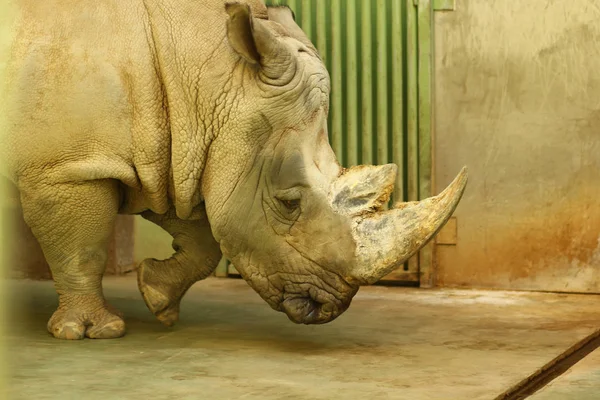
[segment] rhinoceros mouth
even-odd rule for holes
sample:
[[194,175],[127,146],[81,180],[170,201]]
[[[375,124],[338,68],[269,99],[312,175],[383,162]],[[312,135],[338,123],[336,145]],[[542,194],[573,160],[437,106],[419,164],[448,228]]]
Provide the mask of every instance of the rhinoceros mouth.
[[320,303],[309,297],[296,297],[285,299],[282,304],[282,310],[292,322],[299,324],[322,324],[330,322],[337,318],[340,315],[348,308],[348,305],[344,305],[342,309],[332,303]]

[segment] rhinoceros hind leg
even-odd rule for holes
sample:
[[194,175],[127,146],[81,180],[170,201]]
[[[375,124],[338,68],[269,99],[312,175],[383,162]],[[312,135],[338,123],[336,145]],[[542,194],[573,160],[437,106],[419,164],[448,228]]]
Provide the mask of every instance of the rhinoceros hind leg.
[[174,239],[172,245],[175,252],[171,258],[165,260],[147,259],[142,262],[138,269],[138,286],[147,306],[159,321],[168,326],[172,326],[178,321],[181,300],[187,291],[194,283],[207,277],[214,271],[221,257],[221,252],[218,244],[212,235],[208,221],[203,213],[198,219],[186,221],[178,219],[175,214],[174,210],[170,210],[163,215],[145,212],[142,216],[165,229]]
[[19,184],[24,217],[40,244],[51,270],[59,300],[59,306],[47,324],[48,331],[58,339],[115,338],[123,336],[125,332],[125,325],[121,315],[109,306],[104,299],[101,284],[107,258],[107,245],[119,204],[119,193],[117,183],[109,180],[54,184],[48,183],[47,179],[38,176],[35,182],[28,183],[24,178]]

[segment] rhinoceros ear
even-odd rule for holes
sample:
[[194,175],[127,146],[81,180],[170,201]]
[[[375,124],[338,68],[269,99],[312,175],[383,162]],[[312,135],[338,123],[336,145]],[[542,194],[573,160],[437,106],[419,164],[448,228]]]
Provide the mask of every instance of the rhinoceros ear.
[[227,33],[229,42],[233,49],[248,62],[257,65],[260,61],[260,56],[257,49],[253,33],[253,19],[251,13],[250,8],[247,4],[233,3],[228,3],[225,5],[226,11],[229,15],[229,19],[227,23]]
[[229,42],[234,50],[244,59],[251,64],[258,64],[266,78],[281,85],[287,83],[294,75],[294,59],[290,50],[284,43],[282,39],[290,35],[280,23],[268,20],[268,14],[265,9],[264,15],[253,15],[248,4],[226,3],[226,10],[229,15],[229,19],[227,23],[227,33]]
[[397,166],[394,164],[387,164],[378,166],[364,165],[352,167],[348,169],[334,181],[331,187],[329,195],[329,199],[334,210],[339,213],[350,216],[355,216],[367,213],[379,211],[388,201],[392,192],[397,172]]

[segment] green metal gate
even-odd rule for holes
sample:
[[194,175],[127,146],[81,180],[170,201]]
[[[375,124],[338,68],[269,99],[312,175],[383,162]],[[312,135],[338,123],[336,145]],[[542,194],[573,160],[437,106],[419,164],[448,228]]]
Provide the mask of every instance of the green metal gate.
[[[412,201],[432,196],[432,114],[431,110],[432,18],[434,7],[453,7],[453,1],[409,0],[266,0],[267,5],[288,5],[293,11],[297,22],[316,46],[324,61],[331,76],[331,101],[328,125],[331,145],[343,166],[394,163],[398,165],[398,176],[392,200]],[[429,244],[402,267],[383,279],[408,283],[432,286],[433,245]],[[216,274],[236,274],[235,269],[224,262]]]

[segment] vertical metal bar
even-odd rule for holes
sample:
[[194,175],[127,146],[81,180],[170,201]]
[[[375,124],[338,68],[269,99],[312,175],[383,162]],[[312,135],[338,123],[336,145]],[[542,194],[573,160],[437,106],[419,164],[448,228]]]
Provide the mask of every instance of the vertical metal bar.
[[347,149],[347,166],[353,166],[358,164],[358,120],[357,109],[358,105],[357,90],[358,80],[357,75],[357,46],[356,23],[356,2],[351,0],[346,3],[346,63],[346,127]]
[[418,35],[419,45],[418,68],[418,107],[419,111],[418,115],[419,123],[419,197],[422,199],[432,195],[431,189],[431,135],[432,123],[431,104],[432,100],[431,89],[432,56],[431,47],[431,25],[432,13],[430,0],[420,0],[418,10]]
[[326,13],[326,1],[321,0],[316,2],[316,30],[317,32],[316,45],[324,64],[327,66],[327,57],[328,59],[327,50],[327,36]]
[[301,25],[303,30],[311,41],[315,38],[312,37],[312,25],[311,0],[302,0],[302,21]]
[[386,0],[377,0],[377,6],[376,19],[377,23],[376,30],[377,58],[377,81],[376,85],[377,101],[376,105],[377,115],[377,164],[386,164],[388,161],[388,135],[387,96],[388,92],[387,53],[386,5]]
[[401,5],[400,1],[392,1],[391,8],[391,22],[392,68],[392,149],[393,161],[398,167],[398,172],[395,184],[394,197],[394,201],[402,201],[404,198],[404,150],[403,141],[404,137],[403,124],[404,113],[403,104],[403,45]]
[[371,48],[372,43],[371,26],[371,0],[361,0],[361,77],[362,75],[361,84],[362,95],[361,102],[362,130],[362,164],[373,164],[373,127],[372,123],[373,117],[372,78],[371,56],[372,54]]
[[341,13],[340,0],[331,0],[332,54],[332,92],[332,147],[336,154],[339,161],[343,164],[345,160],[342,160],[343,155],[342,138],[343,133],[342,120],[342,52],[341,17]]
[[[418,186],[418,96],[417,73],[418,48],[417,25],[417,8],[412,0],[406,0],[407,22],[407,127],[407,201],[415,201],[419,199]],[[408,260],[408,270],[412,272],[419,272],[419,266],[418,253]]]
[[415,201],[419,199],[418,186],[418,76],[417,72],[418,54],[418,50],[417,9],[412,0],[406,0],[407,4],[407,104],[407,195],[409,201]]
[[[432,50],[432,20],[433,14],[431,0],[419,0],[418,7],[418,38],[419,42],[418,71],[418,82],[419,94],[418,104],[419,110],[418,114],[419,124],[419,198],[423,199],[432,196],[432,187],[431,183],[432,173],[432,148],[431,144],[432,132]],[[430,287],[434,285],[433,262],[433,242],[431,242],[420,251],[419,260],[419,268],[421,279],[421,286]]]

